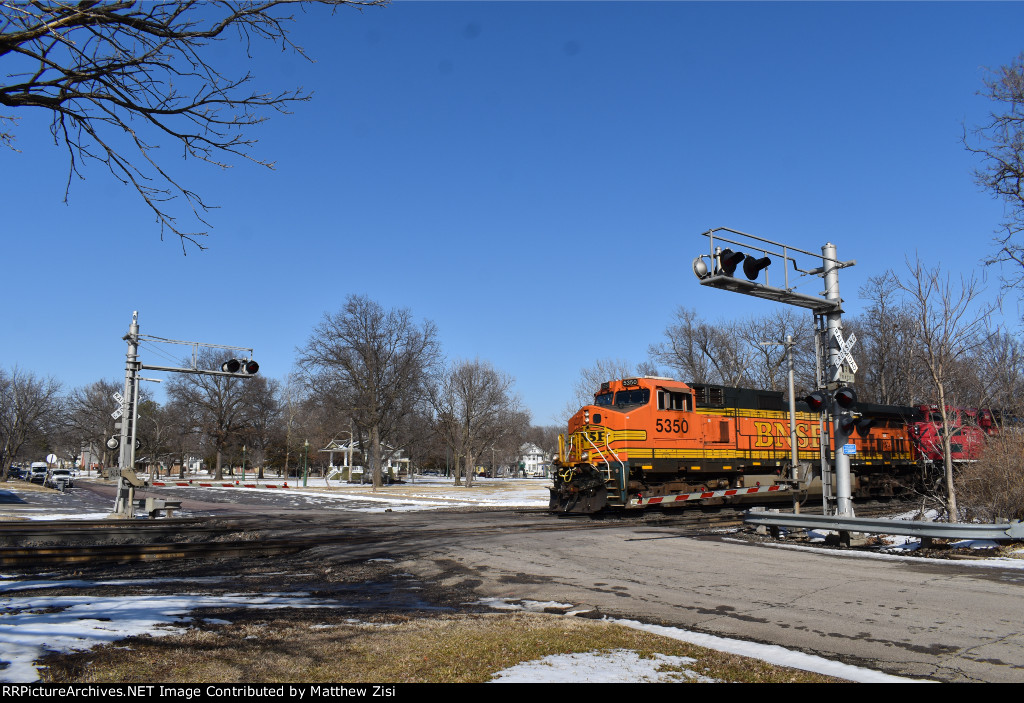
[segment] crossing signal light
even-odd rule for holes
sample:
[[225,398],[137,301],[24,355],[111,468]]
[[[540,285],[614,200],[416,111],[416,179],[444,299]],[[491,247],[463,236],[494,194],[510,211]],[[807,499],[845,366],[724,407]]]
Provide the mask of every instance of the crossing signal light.
[[743,263],[743,267],[744,273],[749,280],[753,281],[757,279],[761,271],[771,265],[771,259],[767,256],[757,259],[747,256]]
[[843,412],[838,419],[838,423],[840,432],[843,436],[848,437],[852,434],[856,425],[856,418],[853,413]]
[[850,409],[857,403],[857,396],[855,392],[852,388],[844,387],[837,390],[834,397],[839,406],[843,409]]
[[820,412],[825,406],[828,397],[823,393],[819,391],[816,391],[803,398],[813,412]]
[[746,256],[739,252],[735,252],[730,249],[724,249],[719,255],[719,264],[722,273],[731,277],[734,276],[737,266]]
[[245,375],[249,376],[254,375],[259,371],[259,364],[251,359],[245,360],[231,359],[222,363],[221,370],[226,373]]
[[856,431],[863,437],[867,437],[875,423],[875,419],[862,416],[856,421]]

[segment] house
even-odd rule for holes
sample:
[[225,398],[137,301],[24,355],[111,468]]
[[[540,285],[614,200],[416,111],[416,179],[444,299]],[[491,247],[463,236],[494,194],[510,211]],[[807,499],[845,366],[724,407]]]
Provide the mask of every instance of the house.
[[527,442],[520,447],[519,454],[519,471],[521,476],[530,477],[541,477],[548,478],[551,474],[551,466],[549,458],[542,449],[533,443]]
[[[354,459],[357,455],[362,458],[359,464],[368,464],[368,457],[364,457],[360,442],[335,440],[330,441],[325,448],[318,451],[329,454],[329,463],[328,470],[335,468],[348,469],[347,474],[351,474],[351,479],[357,480],[363,472],[363,465],[354,464]],[[383,465],[383,475],[398,478],[409,473],[409,459],[402,456],[404,450],[396,449],[385,444],[381,444],[381,450]],[[335,454],[342,454],[339,458],[343,463],[335,465]]]

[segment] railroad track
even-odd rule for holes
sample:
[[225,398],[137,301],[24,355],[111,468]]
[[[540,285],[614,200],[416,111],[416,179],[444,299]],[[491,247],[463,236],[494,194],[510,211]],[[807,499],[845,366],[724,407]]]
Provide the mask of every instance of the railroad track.
[[126,545],[86,545],[62,547],[0,548],[0,565],[8,567],[21,567],[43,565],[72,565],[88,563],[117,563],[192,558],[219,558],[264,555],[264,556],[293,553],[306,549],[311,545],[298,543],[293,540],[276,540],[272,541],[221,543],[217,542],[195,543],[166,543]]
[[[437,527],[436,520],[421,518],[367,526],[348,519],[332,519],[323,515],[309,516],[293,515],[286,517],[179,518],[149,521],[41,521],[29,523],[0,523],[0,566],[11,568],[66,565],[139,562],[176,559],[210,559],[291,554],[322,545],[376,546],[384,550],[414,534],[418,540],[446,539],[452,536],[452,527]],[[555,516],[544,510],[517,510],[489,511],[497,523],[472,527],[472,534],[514,533],[523,534],[538,531],[586,531],[627,528],[668,529],[695,534],[743,527],[743,511],[730,507],[711,512],[688,510],[612,515],[599,519],[583,516]],[[878,506],[859,505],[858,514],[864,515],[894,511],[892,503]],[[808,507],[803,512],[814,513],[816,509]]]

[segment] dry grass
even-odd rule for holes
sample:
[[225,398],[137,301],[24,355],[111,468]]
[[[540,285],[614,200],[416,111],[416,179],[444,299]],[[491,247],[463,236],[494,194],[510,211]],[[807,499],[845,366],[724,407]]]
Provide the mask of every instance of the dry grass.
[[1024,519],[1024,437],[1015,432],[1008,432],[989,438],[981,458],[978,462],[964,466],[956,474],[956,489],[959,507],[965,512],[967,520],[978,519],[984,522],[1001,522]]
[[6,482],[0,481],[0,490],[7,490],[15,493],[22,492],[40,492],[55,493],[55,490],[45,486],[20,479],[10,479]]
[[205,624],[178,636],[137,638],[75,654],[50,656],[41,675],[47,682],[288,683],[468,683],[489,681],[495,673],[521,662],[536,660],[551,654],[628,649],[647,657],[656,653],[692,657],[698,661],[687,668],[716,680],[732,682],[827,682],[835,679],[710,650],[609,623],[544,614],[471,614],[428,617],[387,616],[355,621],[339,614],[318,612],[316,624],[303,621],[304,613],[280,611],[272,616],[235,611],[228,616],[235,622],[227,625]]

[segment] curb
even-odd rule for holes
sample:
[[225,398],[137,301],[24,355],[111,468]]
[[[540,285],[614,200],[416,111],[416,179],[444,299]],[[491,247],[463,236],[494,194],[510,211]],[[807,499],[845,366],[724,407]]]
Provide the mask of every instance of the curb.
[[148,485],[155,486],[169,486],[188,487],[192,486],[205,487],[221,487],[244,488],[288,489],[289,485],[286,482],[282,484],[243,484],[237,481],[225,483],[199,482],[190,480],[179,482],[153,482]]

